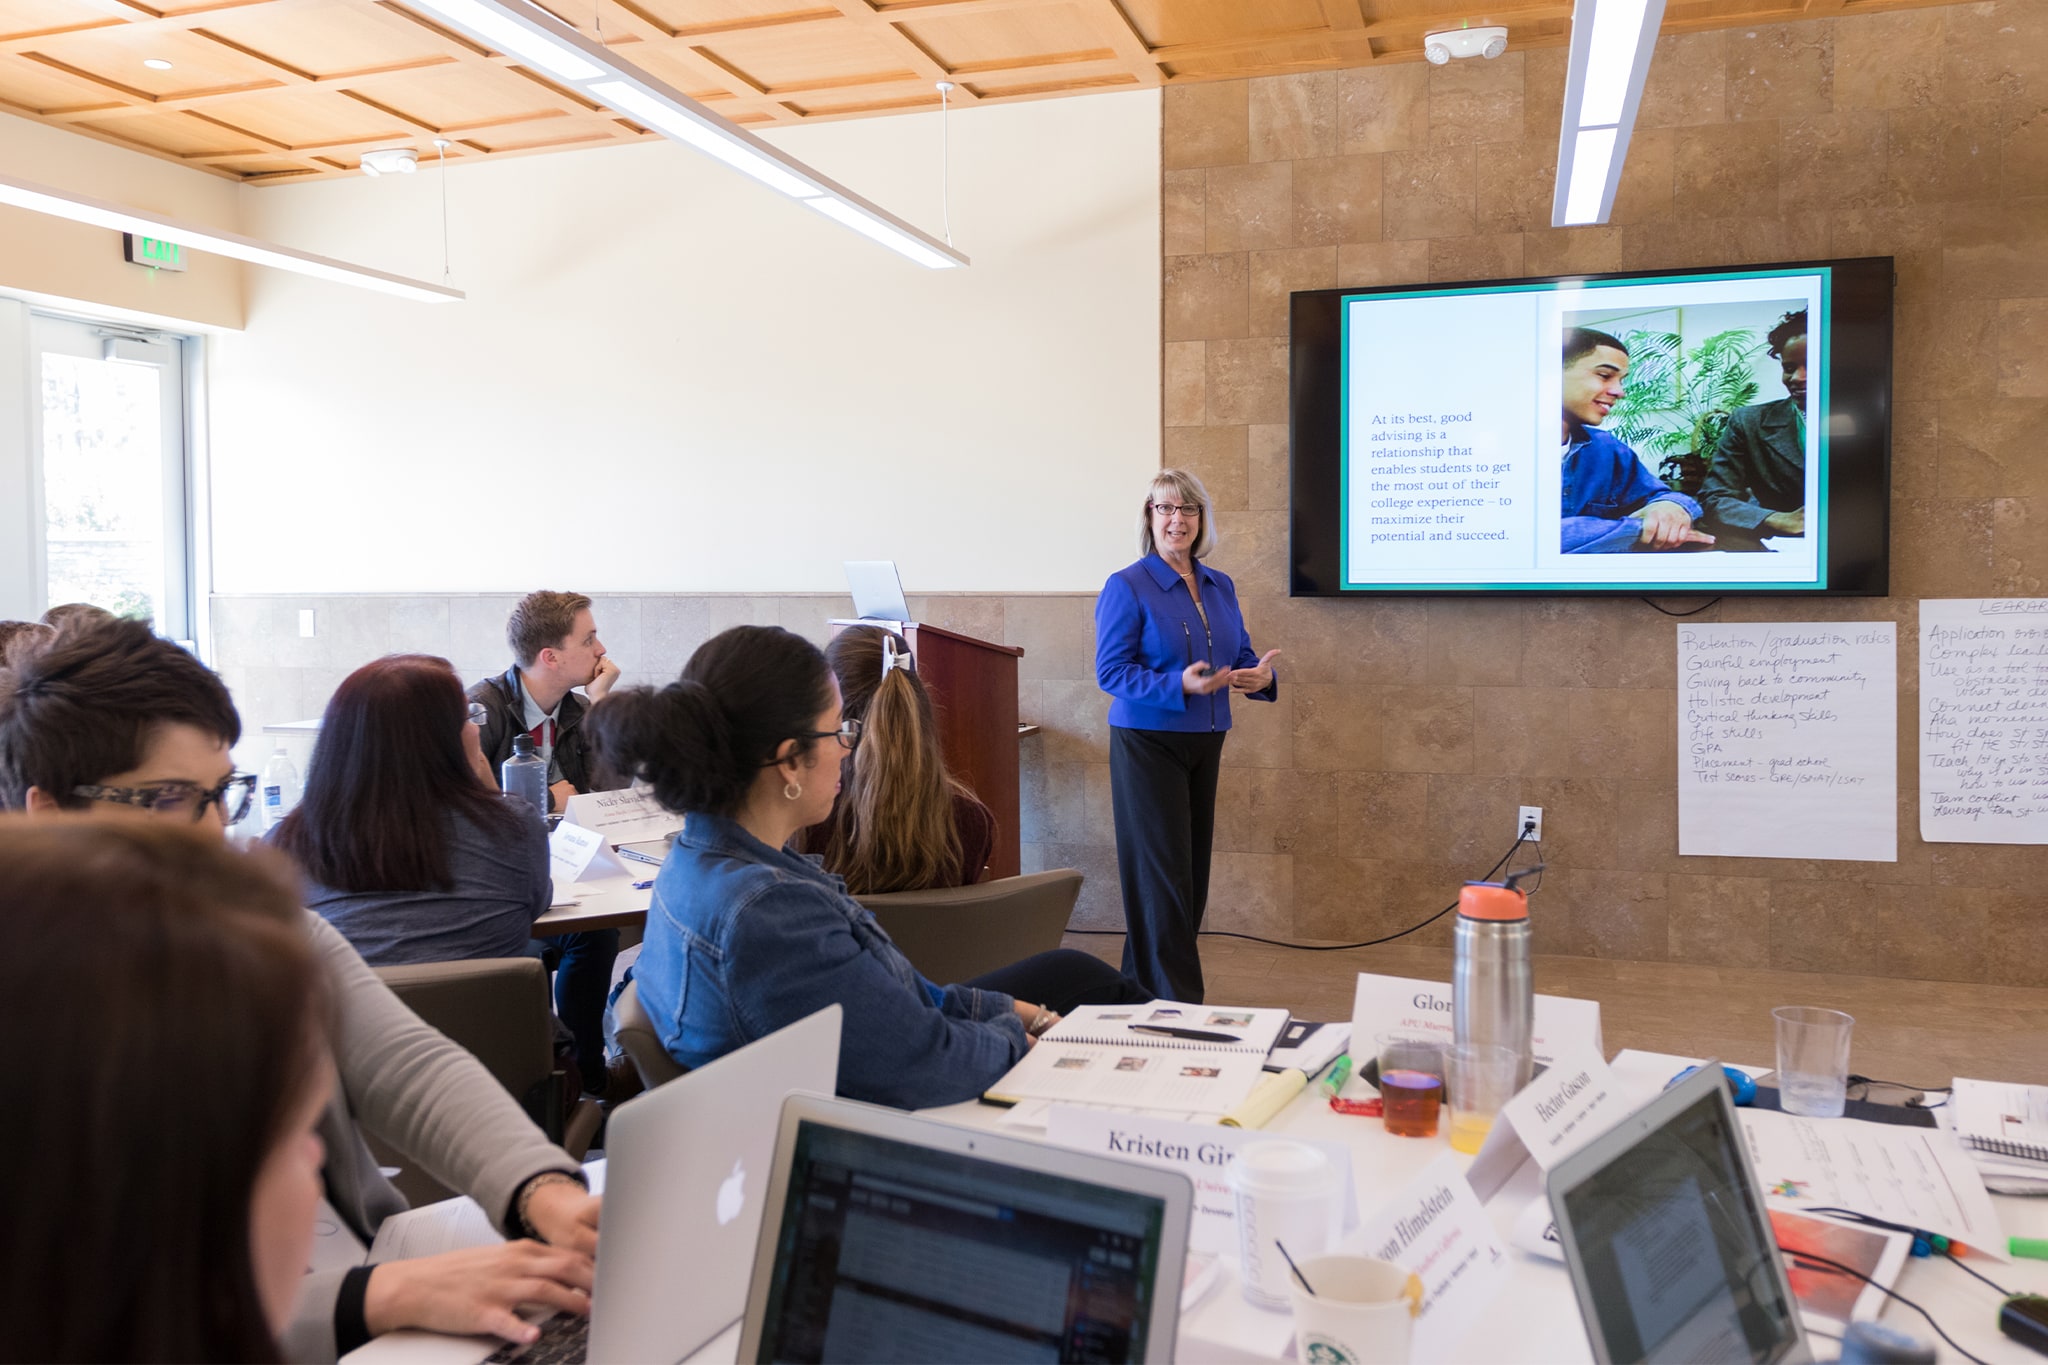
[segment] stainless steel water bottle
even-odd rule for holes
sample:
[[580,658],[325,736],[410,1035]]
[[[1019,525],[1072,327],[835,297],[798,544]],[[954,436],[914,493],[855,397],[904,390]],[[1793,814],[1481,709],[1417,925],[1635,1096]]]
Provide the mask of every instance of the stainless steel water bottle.
[[1520,873],[1503,883],[1466,883],[1461,892],[1454,937],[1453,1014],[1455,1041],[1460,1044],[1488,1044],[1508,1047],[1520,1056],[1516,1089],[1527,1084],[1533,1072],[1533,985],[1529,943],[1528,897],[1514,884]]

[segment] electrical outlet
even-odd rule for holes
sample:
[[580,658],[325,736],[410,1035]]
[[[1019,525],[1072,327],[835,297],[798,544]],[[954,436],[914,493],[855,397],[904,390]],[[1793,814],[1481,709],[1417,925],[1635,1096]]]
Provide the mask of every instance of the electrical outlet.
[[1540,842],[1542,835],[1542,808],[1535,806],[1520,806],[1519,810],[1516,831],[1518,837],[1525,837],[1532,842]]

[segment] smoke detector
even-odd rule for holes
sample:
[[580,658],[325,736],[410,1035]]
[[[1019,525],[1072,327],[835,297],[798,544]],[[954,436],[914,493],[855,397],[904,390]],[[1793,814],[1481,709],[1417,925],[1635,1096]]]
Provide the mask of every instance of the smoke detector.
[[365,152],[360,159],[360,166],[365,174],[372,176],[415,173],[418,167],[418,152],[411,148],[389,148]]
[[1455,58],[1462,59],[1475,57],[1498,58],[1507,49],[1507,29],[1501,26],[1463,28],[1427,33],[1424,39],[1424,52],[1429,63],[1442,66]]

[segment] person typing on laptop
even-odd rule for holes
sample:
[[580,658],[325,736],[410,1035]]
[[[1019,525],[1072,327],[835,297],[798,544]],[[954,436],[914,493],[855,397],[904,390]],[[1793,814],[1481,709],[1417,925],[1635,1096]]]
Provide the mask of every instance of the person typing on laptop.
[[[475,1058],[418,1020],[324,919],[301,912],[336,1019],[331,1046],[339,1087],[317,1125],[327,1152],[322,1176],[331,1206],[366,1243],[384,1218],[406,1207],[365,1145],[359,1125],[392,1143],[443,1184],[474,1197],[495,1225],[516,1239],[502,1246],[307,1276],[281,1345],[292,1360],[329,1360],[371,1336],[403,1326],[531,1340],[536,1331],[514,1311],[526,1301],[586,1312],[601,1204],[587,1192],[576,1162],[550,1142]],[[247,811],[255,778],[233,771],[230,750],[242,728],[227,690],[217,675],[141,621],[72,625],[32,648],[11,650],[0,674],[0,805],[38,818],[75,810],[105,821],[166,819],[218,840]]]
[[726,631],[697,649],[677,681],[659,690],[632,687],[614,694],[592,714],[593,740],[612,768],[648,784],[663,807],[688,819],[655,881],[643,952],[634,972],[640,999],[668,1052],[683,1066],[701,1066],[834,1002],[845,1008],[838,1086],[844,1096],[907,1108],[968,1100],[1005,1073],[1063,1008],[1150,999],[1114,969],[1085,953],[1055,949],[963,984],[941,987],[924,979],[833,874],[788,847],[797,833],[829,816],[841,782],[841,761],[859,739],[860,725],[842,719],[838,685],[818,648],[786,629],[748,626]]

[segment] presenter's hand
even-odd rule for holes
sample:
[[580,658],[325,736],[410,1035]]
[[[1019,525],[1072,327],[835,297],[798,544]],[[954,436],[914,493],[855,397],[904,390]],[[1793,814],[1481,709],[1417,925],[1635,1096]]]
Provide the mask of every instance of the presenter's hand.
[[1713,536],[1692,530],[1692,518],[1677,504],[1667,500],[1649,503],[1639,515],[1643,524],[1638,542],[1646,549],[1671,549],[1687,543],[1713,544]]
[[1203,695],[1210,694],[1229,686],[1232,674],[1230,670],[1217,671],[1206,664],[1190,664],[1182,673],[1181,677],[1184,694]]
[[550,1182],[536,1186],[528,1197],[525,1217],[528,1224],[547,1244],[594,1256],[597,1247],[602,1198],[572,1183]]
[[1774,513],[1766,517],[1762,525],[1766,533],[1777,536],[1799,537],[1804,535],[1804,509],[1802,507],[1791,511]]
[[589,1255],[522,1239],[500,1245],[382,1263],[372,1271],[365,1291],[365,1322],[372,1337],[407,1327],[458,1335],[493,1334],[509,1341],[528,1343],[538,1337],[538,1329],[517,1315],[519,1306],[531,1303],[588,1316],[594,1264]]
[[607,655],[598,661],[596,674],[584,689],[587,698],[593,702],[600,700],[607,695],[621,676],[621,668]]
[[1232,671],[1230,681],[1232,688],[1238,691],[1253,693],[1265,690],[1274,681],[1271,663],[1282,651],[1276,648],[1260,656],[1258,665],[1252,668],[1241,668]]

